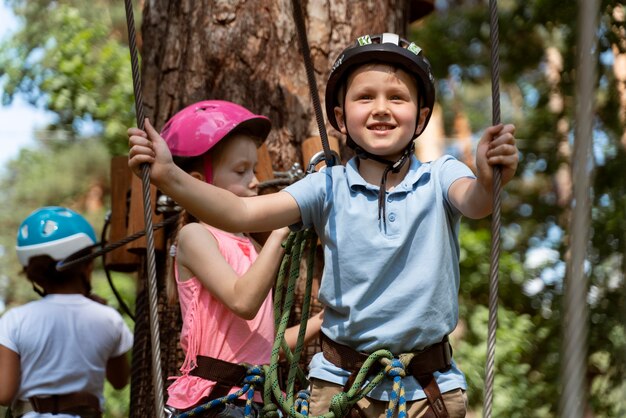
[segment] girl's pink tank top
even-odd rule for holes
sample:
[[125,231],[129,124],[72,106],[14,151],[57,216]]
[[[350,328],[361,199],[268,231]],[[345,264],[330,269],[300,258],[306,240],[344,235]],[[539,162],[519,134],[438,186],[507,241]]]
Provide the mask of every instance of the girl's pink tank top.
[[[178,409],[190,408],[209,395],[215,383],[189,374],[196,364],[196,355],[209,356],[237,364],[244,363],[261,365],[269,363],[274,339],[274,324],[271,293],[270,292],[253,320],[244,320],[233,313],[204,288],[196,277],[180,282],[176,264],[174,270],[177,283],[179,299],[183,321],[180,342],[185,354],[185,359],[181,368],[182,376],[174,377],[174,381],[168,388],[168,405]],[[217,241],[221,253],[239,277],[250,268],[257,256],[256,249],[250,240],[207,226]],[[261,401],[261,396],[255,392],[255,401]],[[238,388],[230,391],[235,392]]]

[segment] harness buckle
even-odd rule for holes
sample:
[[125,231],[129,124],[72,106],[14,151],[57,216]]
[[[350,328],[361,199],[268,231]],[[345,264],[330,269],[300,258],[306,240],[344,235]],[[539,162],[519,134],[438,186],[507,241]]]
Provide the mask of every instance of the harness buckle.
[[451,362],[453,354],[453,350],[451,344],[450,345],[447,335],[444,340],[443,349],[443,353],[444,363],[448,365],[451,365]]

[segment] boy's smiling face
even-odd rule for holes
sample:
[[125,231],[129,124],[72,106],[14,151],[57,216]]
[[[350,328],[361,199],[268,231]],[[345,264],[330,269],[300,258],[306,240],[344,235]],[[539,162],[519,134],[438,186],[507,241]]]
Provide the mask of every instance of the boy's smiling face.
[[[346,82],[346,90],[344,106],[335,108],[335,115],[342,133],[349,134],[356,144],[369,153],[393,160],[399,157],[415,134],[419,129],[417,122],[418,94],[416,80],[405,71],[385,64],[373,64],[361,66],[351,73]],[[428,109],[421,109],[420,126],[428,112]],[[344,111],[346,116],[344,120]]]

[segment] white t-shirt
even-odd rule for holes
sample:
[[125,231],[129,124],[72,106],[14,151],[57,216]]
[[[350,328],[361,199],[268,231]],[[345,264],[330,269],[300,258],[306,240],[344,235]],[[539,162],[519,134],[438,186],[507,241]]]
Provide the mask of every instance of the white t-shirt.
[[[92,393],[100,399],[101,407],[104,403],[103,390],[107,361],[128,352],[132,348],[133,335],[118,312],[112,308],[98,303],[78,294],[50,294],[41,299],[9,310],[0,319],[0,344],[20,355],[21,378],[17,399],[25,401],[34,396],[64,394],[82,391]],[[45,416],[50,415],[28,414],[24,417]],[[61,418],[68,415],[55,415],[54,418]]]

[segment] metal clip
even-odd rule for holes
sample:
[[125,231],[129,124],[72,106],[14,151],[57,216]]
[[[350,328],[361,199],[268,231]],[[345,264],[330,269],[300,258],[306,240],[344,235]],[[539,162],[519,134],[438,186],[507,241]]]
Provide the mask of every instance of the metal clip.
[[[325,156],[324,151],[319,151],[311,157],[307,167],[306,174],[309,174],[315,172],[315,167],[321,162],[325,160]],[[330,165],[336,165],[339,161],[339,155],[333,150],[330,151],[331,155],[333,159],[332,163]],[[329,164],[327,161],[327,166]]]

